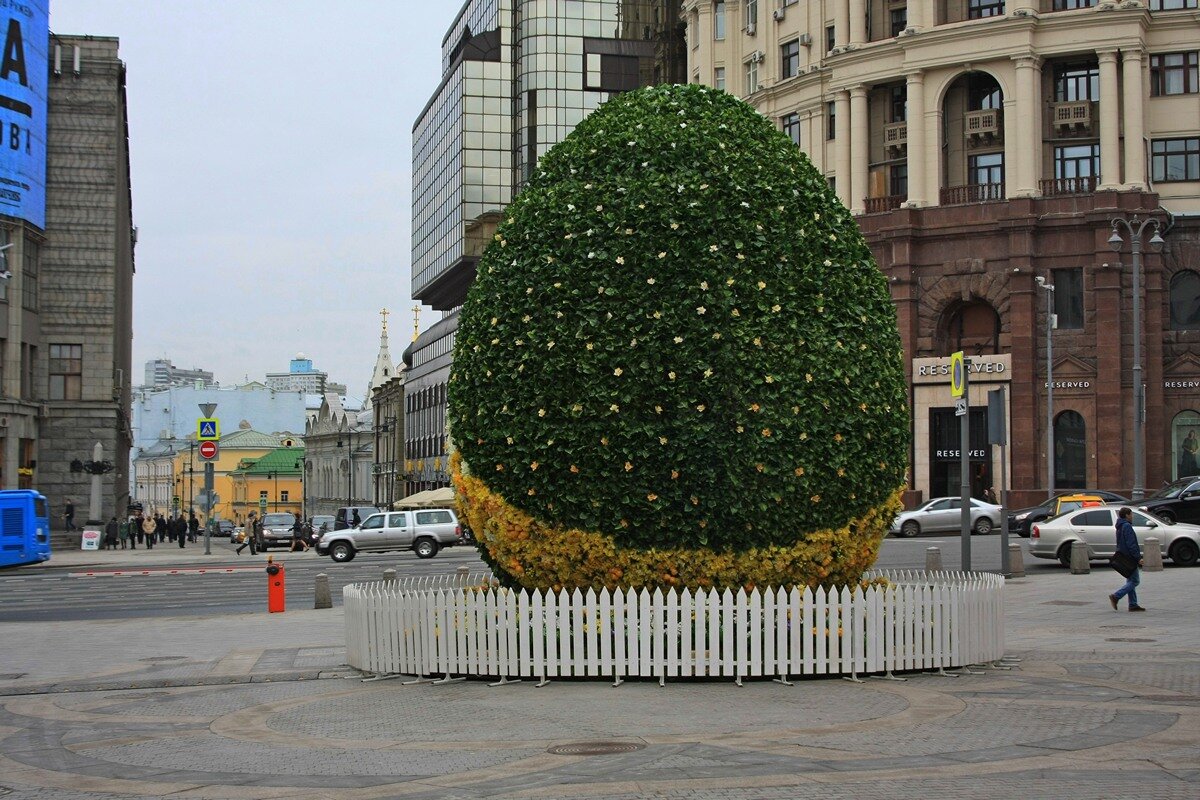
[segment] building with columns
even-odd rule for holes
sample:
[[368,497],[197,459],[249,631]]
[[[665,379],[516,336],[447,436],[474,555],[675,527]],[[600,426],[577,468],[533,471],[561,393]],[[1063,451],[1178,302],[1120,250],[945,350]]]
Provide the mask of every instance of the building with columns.
[[[1196,0],[948,0],[938,3],[889,0],[684,0],[689,80],[724,89],[754,106],[802,149],[858,220],[893,291],[912,390],[913,434],[909,501],[958,492],[959,446],[945,367],[950,353],[961,349],[975,361],[971,447],[972,490],[976,494],[1006,478],[1017,505],[1038,500],[1054,489],[1096,487],[1135,491],[1135,373],[1144,385],[1144,486],[1152,491],[1165,480],[1200,471],[1188,434],[1200,426],[1200,21]],[[986,443],[986,390],[1006,387],[1010,445],[1007,465]],[[1140,290],[1135,304],[1131,235],[1145,219]],[[1052,382],[1047,372],[1046,331],[1052,320]],[[1150,244],[1156,229],[1164,244]]]

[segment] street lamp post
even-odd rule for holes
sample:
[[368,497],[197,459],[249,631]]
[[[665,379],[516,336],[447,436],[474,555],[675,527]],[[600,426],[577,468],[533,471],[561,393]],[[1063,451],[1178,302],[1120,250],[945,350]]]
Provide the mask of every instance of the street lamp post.
[[1053,423],[1053,366],[1052,331],[1056,326],[1056,316],[1053,312],[1054,285],[1047,282],[1044,277],[1038,276],[1036,280],[1039,287],[1046,291],[1046,381],[1047,412],[1046,410],[1047,494],[1048,498],[1053,498],[1055,490],[1055,461]]
[[1123,228],[1131,239],[1133,282],[1133,431],[1134,471],[1132,500],[1143,500],[1145,477],[1144,428],[1145,414],[1145,388],[1142,375],[1141,352],[1142,329],[1141,318],[1141,275],[1142,237],[1147,228],[1153,228],[1153,234],[1149,242],[1156,251],[1165,243],[1159,232],[1159,222],[1152,217],[1141,221],[1136,214],[1131,221],[1119,217],[1112,220],[1112,233],[1107,241],[1114,251],[1120,252],[1124,242],[1118,229]]
[[188,501],[187,505],[189,512],[194,512],[193,503],[194,496],[193,485],[193,458],[195,446],[195,441],[189,443],[188,476]]

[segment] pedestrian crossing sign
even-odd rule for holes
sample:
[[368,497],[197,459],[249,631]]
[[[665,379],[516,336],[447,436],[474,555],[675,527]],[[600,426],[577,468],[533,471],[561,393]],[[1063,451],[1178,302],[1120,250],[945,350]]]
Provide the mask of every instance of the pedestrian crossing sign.
[[197,441],[216,441],[220,439],[219,428],[219,421],[215,418],[199,418],[197,421]]

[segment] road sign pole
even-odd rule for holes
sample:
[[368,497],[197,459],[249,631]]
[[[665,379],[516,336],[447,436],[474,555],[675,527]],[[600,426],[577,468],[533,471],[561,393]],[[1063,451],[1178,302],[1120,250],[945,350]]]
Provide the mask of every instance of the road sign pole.
[[212,510],[214,475],[214,463],[210,461],[205,464],[204,477],[205,499],[206,514],[204,540],[205,546],[205,555],[211,555],[211,540]]
[[962,401],[966,407],[967,412],[960,417],[960,467],[961,527],[961,569],[965,572],[971,572],[971,519],[970,486],[969,387],[970,358],[963,358],[963,367],[961,375]]

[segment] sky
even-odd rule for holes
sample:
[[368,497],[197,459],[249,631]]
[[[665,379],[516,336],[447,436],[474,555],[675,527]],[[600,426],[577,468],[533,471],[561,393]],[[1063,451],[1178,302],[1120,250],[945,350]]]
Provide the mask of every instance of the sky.
[[[50,28],[55,33],[119,37],[121,58],[126,63],[134,224],[139,228],[134,283],[133,379],[141,383],[145,361],[166,356],[178,367],[209,369],[224,386],[288,369],[288,361],[301,351],[356,397],[364,394],[378,351],[382,308],[388,307],[390,351],[397,364],[413,335],[410,272],[411,127],[440,80],[440,42],[462,3],[456,0],[50,0]],[[439,317],[427,307],[422,314],[422,330]]]

